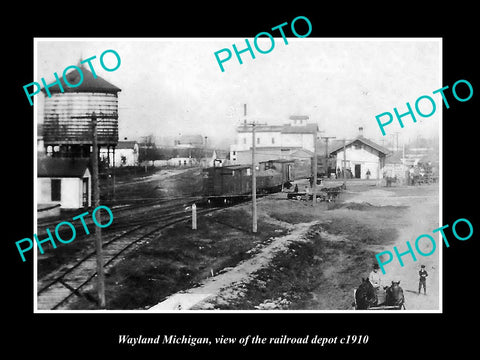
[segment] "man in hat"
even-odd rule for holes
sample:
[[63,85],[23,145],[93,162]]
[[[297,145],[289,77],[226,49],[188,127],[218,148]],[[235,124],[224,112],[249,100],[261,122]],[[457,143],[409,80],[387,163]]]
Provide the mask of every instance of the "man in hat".
[[425,265],[421,265],[421,268],[419,272],[419,283],[418,294],[420,294],[421,290],[422,286],[423,287],[425,296],[426,294],[426,278],[428,275],[427,271],[425,269]]
[[378,263],[374,263],[373,268],[368,277],[370,282],[373,286],[377,295],[377,304],[381,304],[385,302],[385,292],[382,286],[382,282],[383,282],[381,273],[379,271],[379,267]]
[[380,288],[382,280],[381,279],[381,275],[379,271],[379,265],[376,263],[374,263],[373,268],[369,275],[369,280],[376,290],[379,288]]

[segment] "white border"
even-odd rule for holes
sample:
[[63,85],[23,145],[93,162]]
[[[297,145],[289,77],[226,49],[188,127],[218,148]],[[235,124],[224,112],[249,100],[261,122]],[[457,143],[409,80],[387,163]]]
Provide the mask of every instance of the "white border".
[[[161,311],[137,310],[37,310],[37,246],[33,258],[34,263],[33,302],[33,312],[43,314],[74,314],[88,313],[99,314],[106,313],[111,314],[115,313],[126,314],[179,314],[229,314],[234,313],[247,314],[292,314],[377,314],[437,313],[443,313],[443,250],[441,234],[440,233],[438,245],[439,251],[439,309],[433,310],[405,310],[397,311],[375,310],[262,310],[167,310]],[[64,42],[86,41],[95,42],[108,41],[112,42],[121,41],[140,41],[145,42],[174,41],[178,42],[185,41],[229,41],[233,39],[244,40],[241,38],[33,38],[34,42],[34,79],[38,79],[37,62],[37,45],[39,41]],[[440,67],[439,72],[440,86],[443,86],[443,38],[439,37],[425,38],[398,38],[394,37],[386,38],[319,38],[313,37],[300,39],[287,37],[289,42],[298,40],[305,41],[378,41],[438,41],[440,48]],[[441,122],[439,126],[439,225],[443,224],[443,151],[443,106],[439,106]],[[32,233],[36,233],[37,225],[37,128],[38,121],[37,112],[37,102],[34,98],[34,147],[34,188],[33,192],[34,228]]]

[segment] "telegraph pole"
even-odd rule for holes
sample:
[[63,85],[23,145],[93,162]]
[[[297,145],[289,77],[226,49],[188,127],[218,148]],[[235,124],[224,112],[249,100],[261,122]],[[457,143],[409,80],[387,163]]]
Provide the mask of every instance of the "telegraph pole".
[[325,168],[328,173],[328,147],[329,139],[334,139],[337,137],[322,137],[320,138],[325,139],[326,144],[325,157]]
[[[257,232],[257,216],[256,193],[256,168],[255,164],[256,162],[255,153],[256,149],[255,140],[255,126],[256,126],[255,122],[252,122],[252,232],[255,233]],[[245,103],[244,106],[244,114],[246,117],[247,108]]]
[[[317,126],[314,132],[313,131],[314,141],[314,147],[313,168],[313,184],[312,188],[313,198],[312,196],[313,202],[313,206],[317,205],[316,204],[317,186],[317,175],[318,167],[317,142],[318,132],[318,128]],[[324,131],[319,131],[322,132]]]
[[[101,229],[99,226],[95,226],[95,242],[96,254],[97,276],[97,289],[99,304],[100,308],[104,309],[106,307],[105,292],[104,270],[103,266],[102,243]],[[98,151],[97,128],[97,117],[94,111],[91,116],[93,137],[92,142],[92,188],[94,203],[94,207],[97,208],[100,204],[99,178],[98,169]]]
[[346,139],[343,139],[343,170],[343,174],[344,182],[346,182]]

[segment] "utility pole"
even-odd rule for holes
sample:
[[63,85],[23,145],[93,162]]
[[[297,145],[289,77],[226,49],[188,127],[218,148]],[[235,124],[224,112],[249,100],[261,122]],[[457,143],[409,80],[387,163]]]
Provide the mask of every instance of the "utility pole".
[[342,170],[343,168],[343,174],[344,182],[346,182],[346,139],[343,139],[343,165]]
[[206,160],[207,156],[207,143],[208,137],[206,136],[203,138],[205,139],[204,144],[204,152],[203,156]]
[[256,149],[255,142],[255,127],[256,125],[254,121],[252,124],[252,232],[255,233],[257,232],[257,216],[256,193],[256,165],[255,167],[256,162],[255,153]]
[[320,138],[325,139],[326,144],[325,157],[325,168],[328,175],[328,147],[329,139],[334,139],[337,137],[332,137],[332,136],[330,137],[322,137]]
[[[106,307],[105,292],[104,270],[103,266],[102,243],[101,227],[95,225],[95,242],[96,254],[97,276],[97,289],[99,304],[100,308],[104,309]],[[92,124],[92,134],[93,132],[92,141],[92,182],[94,205],[96,209],[100,204],[100,199],[98,165],[98,151],[97,128],[97,117],[94,111],[91,116]]]
[[317,142],[318,132],[318,128],[317,126],[314,132],[313,131],[314,141],[314,147],[313,168],[313,184],[312,189],[313,197],[312,195],[313,202],[313,206],[317,205],[316,204],[317,186],[317,175],[318,167]]
[[[256,160],[255,156],[256,146],[256,142],[255,129],[256,125],[253,120],[252,124],[252,232],[255,233],[257,232],[257,215],[256,194]],[[244,115],[246,118],[247,112],[247,104],[244,104]]]
[[317,127],[313,133],[314,139],[314,147],[313,168],[313,176],[312,201],[313,201],[312,205],[314,206],[316,205],[317,185],[317,172],[318,168],[317,147],[317,129],[318,131]]

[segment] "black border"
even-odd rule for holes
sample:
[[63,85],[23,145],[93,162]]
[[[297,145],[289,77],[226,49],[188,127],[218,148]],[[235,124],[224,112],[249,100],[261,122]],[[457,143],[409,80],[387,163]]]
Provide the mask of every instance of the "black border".
[[[16,14],[15,26],[3,29],[7,39],[4,70],[7,74],[3,105],[7,108],[4,119],[6,143],[4,149],[4,191],[6,195],[6,235],[2,244],[7,266],[4,270],[6,306],[3,310],[8,317],[6,346],[21,351],[26,345],[34,351],[52,353],[63,357],[82,354],[94,356],[98,350],[105,354],[130,354],[151,353],[159,356],[169,349],[176,353],[205,351],[243,353],[262,350],[289,355],[307,351],[320,355],[341,351],[369,353],[373,356],[387,356],[386,350],[407,355],[433,354],[441,349],[474,347],[475,325],[469,326],[475,312],[475,297],[470,292],[474,289],[475,259],[478,248],[478,215],[473,210],[476,192],[475,159],[476,150],[475,131],[479,83],[476,76],[477,57],[474,8],[446,8],[440,4],[423,9],[403,3],[388,9],[383,6],[359,4],[355,8],[345,2],[337,9],[326,8],[319,4],[296,9],[279,4],[263,9],[243,3],[224,3],[217,7],[200,5],[198,10],[185,3],[180,11],[160,3],[138,4],[113,3],[101,10],[97,4],[89,6],[74,4],[70,10],[63,4],[57,7],[54,3],[39,5],[40,10],[29,8]],[[33,223],[33,109],[28,106],[22,86],[33,81],[33,37],[235,37],[248,38],[300,15],[308,17],[313,26],[312,37],[443,37],[443,85],[452,86],[455,81],[465,78],[473,85],[474,97],[466,103],[451,102],[451,108],[443,111],[443,224],[452,224],[457,218],[468,218],[475,228],[473,238],[464,242],[453,240],[449,249],[444,248],[443,267],[444,314],[283,314],[33,314],[33,268],[31,259],[24,264],[20,260],[13,241],[32,235]],[[344,336],[350,334],[369,335],[369,343],[361,348],[334,346],[234,346],[188,347],[118,346],[118,334],[144,335],[171,334],[215,337],[221,335],[239,337],[249,334],[267,337],[286,334],[290,336]]]

